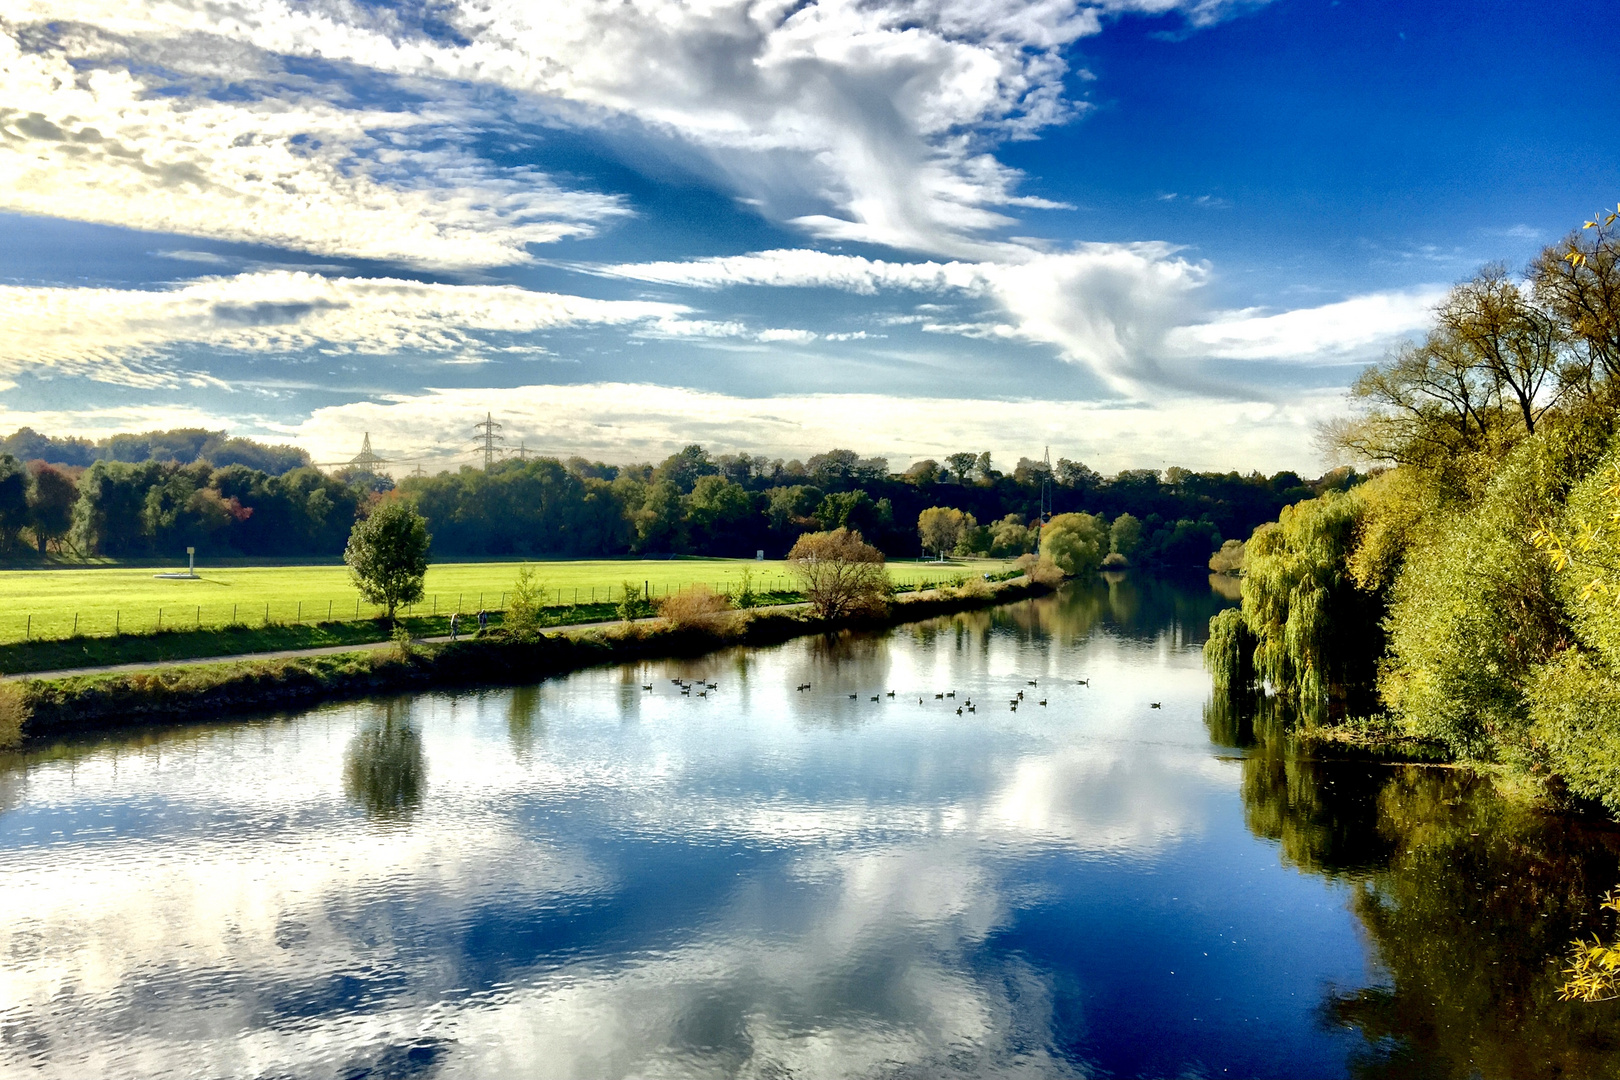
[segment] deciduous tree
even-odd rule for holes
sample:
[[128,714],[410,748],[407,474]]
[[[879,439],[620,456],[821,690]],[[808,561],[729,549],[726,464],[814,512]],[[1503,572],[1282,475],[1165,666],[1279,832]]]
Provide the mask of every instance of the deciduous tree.
[[383,605],[389,619],[393,619],[399,605],[417,602],[422,598],[425,573],[429,564],[430,537],[424,520],[405,500],[393,499],[382,503],[367,517],[354,525],[344,556],[354,583],[367,602]]
[[881,551],[864,542],[860,533],[844,529],[804,534],[795,543],[788,556],[788,567],[798,578],[817,617],[827,620],[882,613],[892,590]]

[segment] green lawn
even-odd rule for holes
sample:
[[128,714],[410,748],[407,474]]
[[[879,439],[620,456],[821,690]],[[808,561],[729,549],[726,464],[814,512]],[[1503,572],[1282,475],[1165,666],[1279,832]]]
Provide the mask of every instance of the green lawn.
[[[380,610],[360,601],[343,565],[211,567],[199,566],[200,580],[158,580],[151,566],[0,571],[0,644],[83,635],[144,634],[159,629],[302,623],[375,617]],[[551,591],[553,604],[605,602],[621,597],[623,581],[649,587],[656,598],[699,582],[722,591],[736,592],[744,570],[751,572],[756,593],[795,588],[781,561],[697,559],[533,561],[540,581]],[[427,573],[425,600],[413,610],[420,615],[502,608],[519,562],[437,563]],[[1003,568],[1000,560],[960,560],[945,564],[904,562],[890,563],[890,576],[899,585],[942,581]]]

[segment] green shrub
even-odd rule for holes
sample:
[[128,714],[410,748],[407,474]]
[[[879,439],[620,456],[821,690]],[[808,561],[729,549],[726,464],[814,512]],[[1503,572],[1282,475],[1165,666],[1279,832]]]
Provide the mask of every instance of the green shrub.
[[1550,768],[1564,779],[1571,793],[1601,802],[1610,812],[1620,816],[1620,685],[1613,673],[1581,651],[1569,650],[1536,669],[1529,685],[1531,735]]
[[24,727],[30,714],[27,696],[22,686],[14,681],[2,681],[0,685],[0,748],[16,747],[22,740]]
[[1553,517],[1574,473],[1591,460],[1567,439],[1539,432],[1516,447],[1473,506],[1435,515],[1427,524],[1427,538],[1409,552],[1393,588],[1389,618],[1391,657],[1379,686],[1387,704],[1400,714],[1412,734],[1441,741],[1460,757],[1494,758],[1506,747],[1522,745],[1530,719],[1526,689],[1534,668],[1568,640],[1567,619],[1551,564],[1529,541],[1536,522]]
[[548,599],[548,590],[539,581],[532,567],[525,563],[519,568],[511,593],[511,600],[503,619],[503,625],[515,636],[529,636],[537,632],[541,624],[542,614]]

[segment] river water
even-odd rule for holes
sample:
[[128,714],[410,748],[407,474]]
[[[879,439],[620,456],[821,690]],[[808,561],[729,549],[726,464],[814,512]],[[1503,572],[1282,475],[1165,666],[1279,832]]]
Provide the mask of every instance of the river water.
[[1315,762],[1282,733],[1276,716],[1214,702],[1198,655],[1208,617],[1227,602],[1207,586],[1116,580],[998,609],[866,635],[585,672],[533,686],[340,704],[300,714],[85,738],[0,759],[0,1074],[36,1076],[293,1077],[1620,1076],[1620,1010],[1555,1000],[1567,944],[1577,933],[1612,932],[1595,903],[1620,877],[1620,835],[1602,823],[1535,815],[1453,769]]

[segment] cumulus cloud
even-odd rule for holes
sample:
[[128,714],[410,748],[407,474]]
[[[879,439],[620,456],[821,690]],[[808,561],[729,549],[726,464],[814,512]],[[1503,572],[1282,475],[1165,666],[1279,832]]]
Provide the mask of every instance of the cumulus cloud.
[[[386,8],[332,1],[228,0],[219,3],[20,0],[10,17],[18,24],[57,25],[72,20],[137,41],[213,38],[276,56],[338,61],[390,75],[498,87],[575,124],[629,124],[693,150],[741,196],[817,236],[963,256],[995,249],[980,234],[1011,223],[1002,208],[1058,205],[1016,192],[1020,176],[990,153],[997,139],[1024,137],[1073,113],[1063,94],[1064,46],[1098,31],[1109,14],[1182,10],[1194,25],[1213,21],[1235,4],[1197,0],[1124,0],[1096,5],[1074,0],[925,0],[620,4],[603,0],[467,0]],[[433,118],[329,113],[317,107],[256,108],[198,96],[144,96],[135,77],[106,66],[85,77],[52,81],[66,55],[23,56],[14,41],[5,63],[27,100],[21,114],[76,137],[61,121],[70,111],[141,162],[166,183],[187,204],[216,189],[216,158],[262,160],[231,175],[236,191],[259,182],[252,195],[281,203],[269,190],[279,182],[403,221],[420,218],[419,235],[400,237],[402,248],[448,230],[440,258],[510,262],[522,244],[576,230],[562,194],[490,175],[469,184],[368,184],[357,146],[371,135]],[[82,168],[133,178],[126,160],[86,150]],[[266,137],[255,154],[224,155],[246,128]],[[328,152],[306,156],[291,127],[318,135]],[[172,227],[201,225],[209,216],[176,208]],[[597,218],[612,207],[587,201],[572,217]],[[459,157],[439,164],[440,172],[467,173],[471,162]],[[327,229],[279,240],[321,243]],[[501,226],[479,252],[480,225]],[[44,211],[74,215],[62,198]],[[277,225],[273,205],[257,221]]]
[[1311,438],[1315,423],[1342,408],[1341,393],[1300,393],[1284,404],[1210,401],[1188,397],[1161,399],[1150,407],[1067,401],[921,398],[868,393],[752,398],[647,384],[594,383],[581,385],[443,389],[322,408],[284,432],[324,460],[352,453],[358,432],[365,431],[392,456],[440,456],[436,467],[453,467],[468,423],[493,408],[511,443],[522,439],[529,449],[564,457],[577,454],[609,461],[657,460],[691,442],[717,451],[744,451],[798,459],[838,445],[888,457],[898,468],[922,456],[938,458],[964,449],[991,450],[999,462],[1011,463],[1051,446],[1053,455],[1082,460],[1100,470],[1177,464],[1196,469],[1319,469]]

